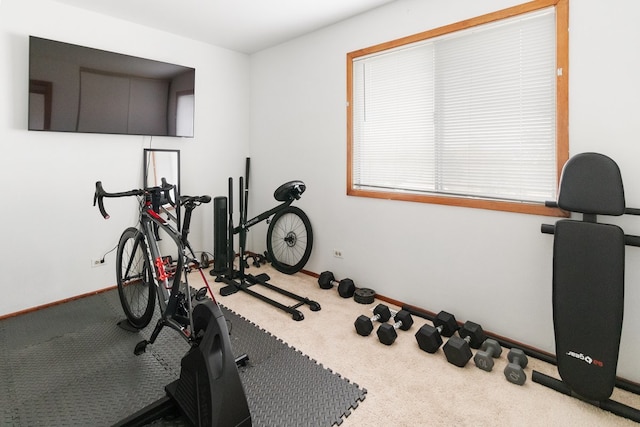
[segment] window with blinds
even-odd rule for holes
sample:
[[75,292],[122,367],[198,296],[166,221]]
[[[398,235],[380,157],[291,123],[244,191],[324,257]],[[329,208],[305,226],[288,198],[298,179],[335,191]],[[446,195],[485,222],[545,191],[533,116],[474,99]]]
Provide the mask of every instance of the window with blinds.
[[349,89],[348,193],[352,195],[430,202],[542,214],[558,214],[543,205],[545,200],[555,200],[559,172],[568,157],[566,81],[567,77],[566,0],[549,0],[533,2],[375,47],[351,53],[347,57]]

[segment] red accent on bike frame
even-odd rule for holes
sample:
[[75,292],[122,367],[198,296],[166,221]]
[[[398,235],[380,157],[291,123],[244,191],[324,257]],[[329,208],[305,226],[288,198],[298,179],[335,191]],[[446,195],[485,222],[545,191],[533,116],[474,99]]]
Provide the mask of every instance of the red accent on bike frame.
[[202,268],[199,268],[199,271],[204,282],[214,303],[217,304],[217,302],[211,289],[209,286],[209,284],[203,272]]
[[147,213],[155,219],[159,221],[163,224],[167,223],[166,222],[164,218],[163,218],[157,213],[152,209],[147,209]]
[[155,261],[156,266],[158,271],[158,280],[163,281],[167,280],[168,276],[165,270],[164,266],[164,262],[162,258],[158,257]]

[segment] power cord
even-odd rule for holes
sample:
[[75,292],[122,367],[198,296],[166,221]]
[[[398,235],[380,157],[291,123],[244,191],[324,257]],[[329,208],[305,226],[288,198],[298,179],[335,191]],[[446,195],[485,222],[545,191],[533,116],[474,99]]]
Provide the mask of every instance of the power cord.
[[99,260],[100,264],[103,264],[107,255],[112,252],[116,249],[118,245],[115,245],[114,247],[102,255],[102,256]]

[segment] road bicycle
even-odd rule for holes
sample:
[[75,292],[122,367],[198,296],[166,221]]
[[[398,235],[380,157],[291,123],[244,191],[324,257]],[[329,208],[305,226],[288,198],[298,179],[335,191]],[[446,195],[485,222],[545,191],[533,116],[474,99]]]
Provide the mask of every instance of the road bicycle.
[[[191,217],[195,207],[212,201],[210,195],[177,197],[178,207],[170,195],[174,188],[163,179],[161,186],[115,193],[105,192],[100,181],[95,184],[94,202],[105,219],[110,218],[104,207],[104,198],[139,197],[139,227],[129,227],[122,233],[117,247],[116,274],[119,297],[129,325],[134,331],[146,327],[152,319],[156,297],[160,308],[160,317],[149,339],[141,341],[135,346],[134,353],[139,355],[145,352],[148,345],[154,342],[165,325],[174,329],[191,345],[180,363],[180,377],[165,387],[166,396],[145,407],[115,424],[120,427],[144,425],[178,411],[195,426],[251,426],[251,415],[237,367],[246,365],[249,357],[245,354],[238,357],[233,356],[227,324],[221,309],[216,303],[200,264],[188,240]],[[171,238],[177,251],[177,258],[162,255],[159,244],[160,230]],[[187,272],[195,267],[206,285],[192,294]],[[181,229],[178,221],[164,205],[185,209]],[[211,299],[205,298],[209,292]]]
[[[116,258],[116,277],[118,293],[128,324],[136,330],[146,327],[152,319],[157,298],[161,316],[149,339],[138,343],[134,351],[136,355],[143,353],[148,345],[153,343],[165,325],[177,331],[190,344],[195,344],[198,338],[194,326],[192,300],[202,301],[210,290],[200,264],[188,240],[188,236],[192,213],[197,206],[211,201],[211,196],[179,196],[177,202],[184,211],[183,223],[180,232],[175,218],[163,206],[176,204],[171,196],[174,186],[163,181],[162,186],[113,193],[109,193],[104,190],[102,183],[98,180],[94,196],[94,206],[97,202],[101,215],[107,220],[109,216],[104,207],[104,198],[137,197],[139,201],[139,214],[138,227],[130,227],[124,230],[119,240]],[[176,257],[162,255],[158,242],[160,238],[159,229],[173,241],[177,253]],[[193,294],[188,282],[188,271],[195,268],[199,270],[206,285]],[[168,215],[162,216],[163,209]]]

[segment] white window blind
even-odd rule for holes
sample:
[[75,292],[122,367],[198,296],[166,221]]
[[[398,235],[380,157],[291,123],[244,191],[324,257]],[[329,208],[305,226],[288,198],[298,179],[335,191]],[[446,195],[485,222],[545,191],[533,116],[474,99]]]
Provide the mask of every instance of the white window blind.
[[552,7],[360,57],[354,58],[352,66],[352,183],[354,189],[447,195],[462,197],[537,203],[555,199],[557,170],[556,151],[556,34],[555,11]]

